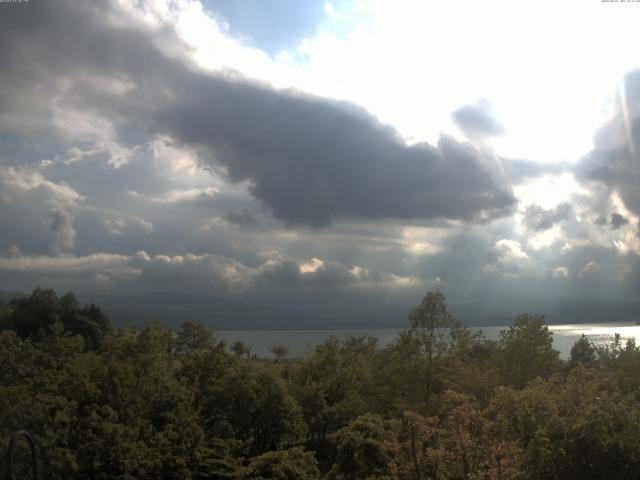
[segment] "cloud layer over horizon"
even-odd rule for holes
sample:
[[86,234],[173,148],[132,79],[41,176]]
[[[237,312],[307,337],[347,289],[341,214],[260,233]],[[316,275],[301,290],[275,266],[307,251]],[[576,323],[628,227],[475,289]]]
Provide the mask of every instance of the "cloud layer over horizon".
[[634,299],[640,287],[640,75],[631,71],[625,79],[625,105],[594,133],[594,149],[580,159],[555,158],[545,163],[502,155],[491,142],[509,132],[486,99],[461,105],[450,113],[454,130],[442,130],[437,142],[408,141],[396,127],[383,123],[368,107],[255,76],[230,66],[210,67],[184,33],[185,23],[195,29],[199,21],[217,41],[208,51],[211,58],[253,58],[275,71],[280,65],[229,36],[197,2],[140,2],[134,6],[115,0],[84,4],[63,0],[0,6],[0,106],[0,282],[0,290],[27,290],[38,284],[93,293],[117,294],[169,290],[247,297],[311,291],[315,296],[356,295],[375,305],[383,302],[416,303],[423,291],[439,289],[462,303],[489,305],[497,313],[505,296],[523,305],[565,299],[569,302]]

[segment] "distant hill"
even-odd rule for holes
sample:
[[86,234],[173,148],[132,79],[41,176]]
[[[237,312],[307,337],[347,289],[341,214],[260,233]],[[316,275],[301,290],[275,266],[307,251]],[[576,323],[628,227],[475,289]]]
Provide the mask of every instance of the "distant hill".
[[175,327],[188,320],[199,322],[217,330],[232,330],[295,329],[325,328],[329,329],[340,328],[340,323],[329,318],[311,315],[299,310],[247,304],[213,297],[172,293],[151,293],[137,296],[118,296],[78,295],[78,300],[82,303],[93,303],[100,306],[110,317],[115,326],[130,325],[141,325],[155,319],[168,326]]
[[[216,330],[322,330],[388,328],[402,328],[407,326],[407,318],[412,306],[400,304],[377,304],[370,301],[346,296],[342,297],[322,298],[301,294],[288,296],[236,297],[232,300],[213,296],[177,293],[158,292],[131,296],[118,296],[78,294],[79,303],[96,304],[112,319],[114,326],[136,325],[141,326],[154,319],[172,328],[188,320],[196,321]],[[483,305],[451,303],[450,308],[455,317],[467,326],[495,326],[511,324],[518,313],[545,314],[548,324],[594,323],[609,322],[634,322],[640,320],[640,301],[583,302],[577,303],[559,299],[549,302],[520,299],[510,304],[487,304]],[[0,290],[0,299],[6,301],[25,296],[25,293]]]
[[[331,308],[320,308],[316,305],[304,307],[304,303],[291,302],[292,306],[284,307],[280,305],[289,303],[287,299],[279,298],[270,304],[262,299],[248,299],[240,297],[239,301],[212,296],[163,292],[127,296],[117,296],[86,294],[76,294],[79,303],[98,305],[111,319],[114,326],[143,325],[150,321],[155,320],[173,328],[188,320],[196,321],[216,330],[319,330],[328,329],[405,327],[409,307],[394,305],[377,306],[366,303],[350,302],[346,299],[340,299],[332,302]],[[0,298],[6,302],[14,298],[25,297],[26,293],[4,291],[0,290]]]
[[[396,304],[375,305],[370,302],[350,301],[346,298],[336,298],[322,309],[309,298],[306,309],[303,301],[292,301],[290,307],[283,307],[289,303],[285,299],[269,304],[262,299],[241,299],[237,301],[214,297],[172,293],[151,293],[143,295],[124,297],[78,295],[81,302],[98,304],[111,317],[115,325],[135,324],[140,325],[150,320],[158,320],[169,326],[176,326],[186,320],[195,320],[217,330],[289,330],[371,328],[402,328],[407,326],[407,318],[412,306]],[[509,325],[519,313],[544,314],[549,324],[593,323],[608,322],[629,322],[639,320],[640,301],[618,302],[592,302],[576,303],[558,301],[546,303],[507,307],[491,305],[482,310],[470,305],[452,304],[451,309],[454,316],[468,326],[486,326]]]
[[28,295],[24,293],[10,291],[0,290],[0,300],[7,302],[15,298],[19,298],[23,297]]

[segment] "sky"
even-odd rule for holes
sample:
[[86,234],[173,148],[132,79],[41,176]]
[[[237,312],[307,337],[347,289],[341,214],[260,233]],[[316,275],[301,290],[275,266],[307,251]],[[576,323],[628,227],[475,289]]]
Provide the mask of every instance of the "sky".
[[415,305],[426,291],[442,291],[466,323],[478,318],[504,318],[519,312],[545,313],[599,311],[588,320],[609,320],[602,311],[616,312],[615,319],[636,320],[640,283],[640,60],[638,56],[640,3],[587,0],[561,2],[500,0],[447,2],[360,0],[157,0],[33,1],[0,5],[0,290],[27,292],[38,285],[93,295],[135,295],[153,292],[189,293],[258,304],[292,306],[309,313],[323,310],[343,319],[355,304],[371,309]]

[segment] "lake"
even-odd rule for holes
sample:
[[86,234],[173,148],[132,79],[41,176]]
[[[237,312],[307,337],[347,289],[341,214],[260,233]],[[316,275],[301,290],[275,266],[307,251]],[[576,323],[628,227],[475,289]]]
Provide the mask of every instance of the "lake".
[[[397,336],[401,329],[354,329],[350,330],[304,330],[218,331],[219,335],[230,343],[240,340],[249,346],[252,352],[261,357],[274,357],[270,350],[274,344],[285,344],[289,349],[289,358],[301,357],[312,347],[322,343],[332,335],[341,338],[347,335],[369,335],[377,337],[379,346],[384,346],[392,342]],[[632,337],[640,339],[640,327],[631,322],[626,323],[570,324],[562,325],[549,325],[549,330],[553,332],[553,342],[554,348],[560,351],[561,358],[565,359],[569,358],[571,348],[581,335],[585,334],[594,344],[599,345],[610,342],[615,333],[620,333],[623,342]],[[481,330],[487,339],[498,340],[500,331],[509,327],[505,326],[492,326],[490,327],[469,327],[473,331]]]

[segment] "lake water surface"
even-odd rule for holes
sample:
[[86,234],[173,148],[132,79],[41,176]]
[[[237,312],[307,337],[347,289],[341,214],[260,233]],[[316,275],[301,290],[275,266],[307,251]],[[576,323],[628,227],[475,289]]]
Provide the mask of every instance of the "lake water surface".
[[[331,336],[342,338],[347,335],[369,335],[377,337],[379,346],[384,346],[392,342],[397,336],[401,329],[353,329],[351,330],[275,330],[253,331],[219,331],[219,335],[230,343],[240,340],[249,346],[252,352],[261,357],[272,357],[271,348],[274,344],[285,344],[289,349],[289,358],[301,357],[312,347],[322,343]],[[624,343],[626,339],[634,337],[640,340],[640,327],[631,322],[627,323],[571,324],[561,325],[550,325],[549,328],[553,333],[554,348],[560,351],[561,358],[568,359],[571,347],[584,333],[594,344],[599,345],[610,342],[615,333],[619,333]],[[492,326],[488,327],[470,328],[474,331],[481,330],[487,339],[498,340],[500,331],[509,327],[505,326]]]

